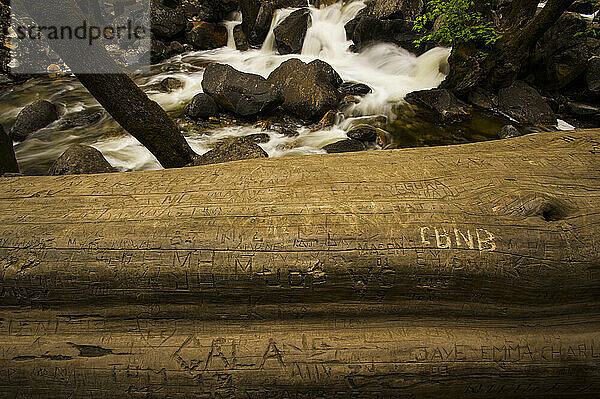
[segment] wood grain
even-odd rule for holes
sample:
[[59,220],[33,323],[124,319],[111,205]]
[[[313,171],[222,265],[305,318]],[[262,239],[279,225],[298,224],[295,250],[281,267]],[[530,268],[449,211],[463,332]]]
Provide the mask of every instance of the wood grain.
[[390,397],[592,397],[600,393],[600,242],[598,238],[600,194],[600,130],[535,134],[516,139],[458,146],[244,161],[182,169],[83,176],[1,178],[0,185],[0,397]]

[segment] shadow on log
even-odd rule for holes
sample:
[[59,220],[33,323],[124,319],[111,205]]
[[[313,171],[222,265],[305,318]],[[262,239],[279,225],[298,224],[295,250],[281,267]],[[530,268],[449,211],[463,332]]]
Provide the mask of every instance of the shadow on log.
[[82,176],[2,178],[0,191],[0,254],[2,296],[0,302],[0,382],[5,392],[17,397],[117,397],[141,395],[148,397],[339,397],[526,398],[593,397],[600,394],[600,242],[598,238],[600,218],[600,130],[536,134],[509,140],[445,147],[243,161],[175,170]]

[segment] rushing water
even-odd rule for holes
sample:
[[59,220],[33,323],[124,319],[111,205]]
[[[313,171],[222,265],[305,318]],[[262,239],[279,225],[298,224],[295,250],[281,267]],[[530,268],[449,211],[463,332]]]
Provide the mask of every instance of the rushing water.
[[[263,131],[250,125],[218,126],[212,129],[190,129],[182,117],[183,107],[200,91],[204,68],[210,62],[226,63],[242,71],[267,76],[284,61],[291,58],[299,58],[306,62],[319,58],[331,64],[344,80],[365,83],[374,91],[345,111],[344,117],[333,127],[313,132],[307,127],[299,127],[300,136],[290,137],[269,131],[270,141],[261,145],[270,156],[287,156],[320,153],[323,146],[346,137],[344,128],[352,117],[386,114],[392,122],[395,118],[394,107],[411,91],[436,87],[444,78],[442,71],[450,50],[441,48],[433,49],[419,58],[392,44],[378,44],[359,53],[350,52],[344,26],[365,6],[361,0],[336,4],[319,9],[311,8],[312,25],[309,29],[300,55],[279,55],[274,48],[273,28],[291,13],[292,9],[279,10],[274,17],[270,32],[262,48],[241,52],[236,50],[232,39],[225,48],[183,54],[153,67],[151,74],[134,76],[134,80],[156,101],[180,122],[189,143],[197,153],[204,153],[225,137],[246,135]],[[143,170],[160,168],[159,164],[149,152],[114,122],[111,117],[106,116],[92,126],[76,128],[60,120],[36,133],[26,141],[14,146],[22,170],[28,173],[43,173],[53,161],[73,143],[81,143],[91,145],[100,150],[111,164],[121,170]],[[33,79],[0,95],[0,122],[7,128],[12,124],[20,109],[36,99],[45,98],[61,106],[66,117],[84,110],[99,110],[100,106],[74,77],[63,77]],[[155,86],[167,77],[174,77],[184,83],[182,88],[169,93],[157,90]],[[240,21],[240,15],[236,13],[226,25],[230,34]]]

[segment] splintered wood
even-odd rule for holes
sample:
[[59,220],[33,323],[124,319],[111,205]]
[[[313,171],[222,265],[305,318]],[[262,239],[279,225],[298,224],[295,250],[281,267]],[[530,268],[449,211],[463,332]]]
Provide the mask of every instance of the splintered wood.
[[600,394],[600,130],[535,134],[515,139],[458,146],[244,161],[182,169],[83,176],[1,178],[0,186],[0,397],[163,398],[312,398],[422,398],[593,397]]

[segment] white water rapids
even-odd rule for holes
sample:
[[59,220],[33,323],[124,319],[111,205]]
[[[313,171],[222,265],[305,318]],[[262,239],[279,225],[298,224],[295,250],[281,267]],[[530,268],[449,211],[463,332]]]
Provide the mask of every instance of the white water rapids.
[[[248,135],[254,133],[269,133],[270,141],[261,145],[270,156],[287,156],[320,153],[323,146],[346,137],[344,128],[352,117],[381,114],[394,118],[393,107],[412,91],[437,87],[444,78],[441,68],[447,61],[449,49],[436,48],[419,57],[391,44],[377,44],[358,53],[350,52],[344,27],[364,6],[363,1],[341,2],[320,9],[310,8],[312,20],[300,55],[279,55],[274,47],[273,29],[294,9],[277,10],[268,36],[262,48],[243,52],[237,51],[231,38],[234,26],[241,21],[238,13],[226,25],[230,34],[229,46],[215,50],[193,52],[174,57],[154,69],[165,71],[149,76],[139,76],[134,79],[146,90],[150,97],[168,111],[178,113],[197,94],[202,91],[203,66],[208,62],[218,62],[228,64],[241,71],[259,74],[266,77],[285,60],[295,57],[307,62],[318,58],[332,65],[344,80],[365,83],[374,91],[345,112],[345,117],[333,127],[314,132],[307,128],[300,128],[298,137],[289,137],[273,132],[262,132],[257,128],[242,126],[216,128],[208,134],[186,133],[188,142],[197,153],[203,154],[224,137]],[[134,139],[117,126],[111,118],[107,117],[97,126],[56,132],[57,122],[44,129],[46,134],[37,133],[29,139],[14,146],[20,163],[27,164],[42,160],[56,159],[72,143],[89,144],[100,150],[111,164],[121,170],[143,170],[160,168],[159,164],[149,152]],[[9,105],[10,95],[2,98],[2,122],[7,129],[22,107],[38,98],[44,98],[62,105],[67,114],[100,106],[74,78],[60,78],[31,84],[17,92],[19,100]],[[167,93],[161,93],[150,88],[168,77],[174,77],[183,82],[183,88]]]

